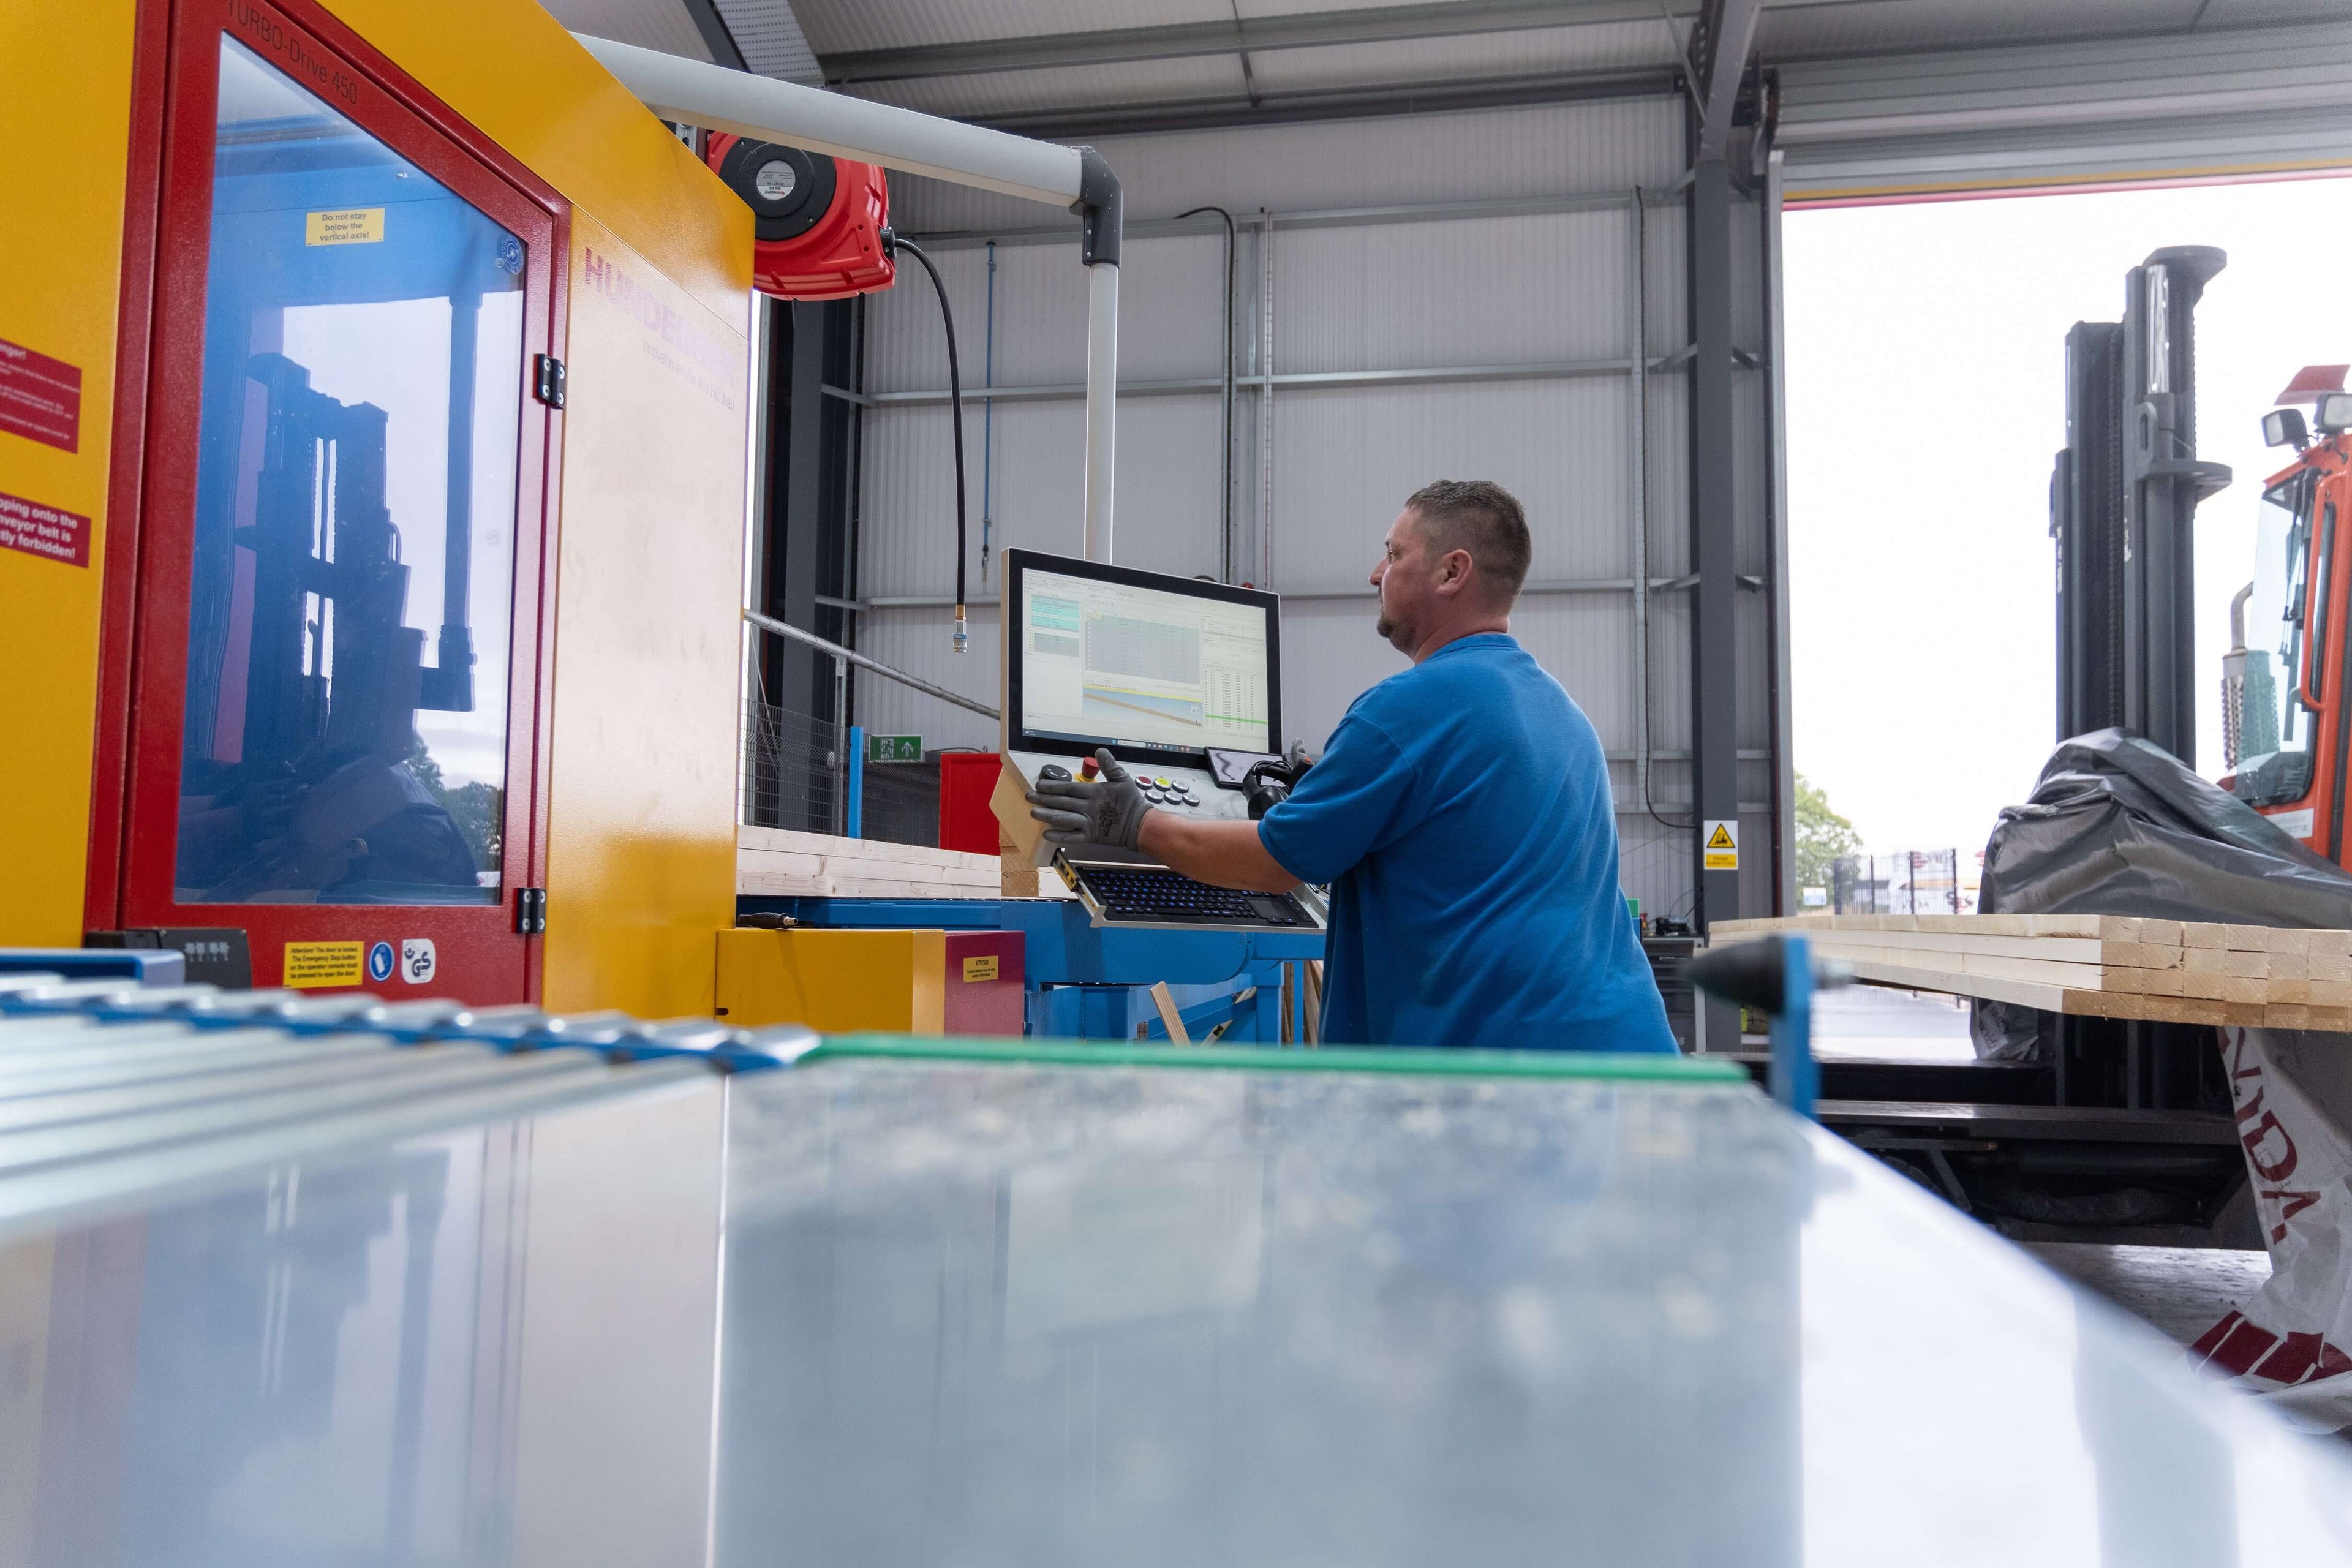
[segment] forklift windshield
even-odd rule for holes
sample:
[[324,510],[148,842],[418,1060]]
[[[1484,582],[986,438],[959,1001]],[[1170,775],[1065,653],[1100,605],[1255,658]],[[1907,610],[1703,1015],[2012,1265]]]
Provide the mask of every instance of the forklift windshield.
[[509,638],[522,371],[523,248],[520,240],[253,52],[226,37],[221,43],[174,884],[177,902],[497,903],[500,900],[507,756]]
[[[2314,488],[2306,472],[2295,476],[2263,494],[2258,521],[2252,591],[2246,606],[2242,735],[2239,756],[2251,761],[2270,752],[2303,751],[2310,742],[2308,716],[2296,696],[2307,672],[2316,683],[2320,671],[2305,672],[2300,665],[2312,551],[2309,510]],[[2317,610],[2324,621],[2327,609],[2323,603]]]

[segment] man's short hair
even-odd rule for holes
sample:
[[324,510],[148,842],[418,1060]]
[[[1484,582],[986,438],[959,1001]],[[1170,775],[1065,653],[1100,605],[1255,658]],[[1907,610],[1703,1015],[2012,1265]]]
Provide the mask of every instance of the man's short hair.
[[1479,574],[1500,594],[1505,606],[1515,600],[1525,582],[1532,556],[1532,540],[1520,502],[1498,484],[1485,480],[1437,480],[1421,488],[1407,500],[1407,510],[1414,514],[1425,545],[1436,555],[1461,549],[1470,555]]

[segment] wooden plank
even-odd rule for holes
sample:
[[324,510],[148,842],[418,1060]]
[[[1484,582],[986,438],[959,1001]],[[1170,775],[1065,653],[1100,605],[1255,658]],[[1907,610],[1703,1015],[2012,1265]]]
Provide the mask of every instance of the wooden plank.
[[1192,1043],[1189,1033],[1174,1003],[1169,987],[1165,982],[1155,982],[1150,988],[1150,994],[1169,1037],[1174,1045],[1188,1046]]
[[2213,973],[2232,977],[2263,979],[2267,977],[2269,955],[2264,952],[2226,948],[2189,948],[2184,951],[2183,969],[2190,974]]
[[[740,894],[788,897],[992,899],[1002,896],[1002,867],[1000,858],[931,847],[746,826],[740,829],[736,887]],[[1067,890],[1051,879],[1038,889],[1040,896],[1068,897]]]
[[1892,963],[1925,973],[2005,980],[2092,991],[2123,988],[2106,984],[2111,972],[2102,965],[1974,953],[1906,952],[1861,942],[1843,942],[1825,938],[1813,943],[1816,953],[1853,961]]
[[2015,936],[1993,934],[1852,931],[1841,928],[1809,933],[1809,941],[1923,953],[1968,953],[2107,965],[2112,967],[2176,969],[2183,965],[2181,947],[2081,936]]

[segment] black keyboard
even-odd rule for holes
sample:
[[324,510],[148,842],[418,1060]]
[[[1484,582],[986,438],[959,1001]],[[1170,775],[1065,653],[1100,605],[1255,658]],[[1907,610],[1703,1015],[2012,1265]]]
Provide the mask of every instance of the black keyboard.
[[1283,928],[1311,928],[1315,923],[1291,895],[1261,893],[1220,888],[1199,882],[1164,868],[1084,865],[1074,868],[1107,921],[1156,924],[1190,923],[1222,926],[1257,925]]

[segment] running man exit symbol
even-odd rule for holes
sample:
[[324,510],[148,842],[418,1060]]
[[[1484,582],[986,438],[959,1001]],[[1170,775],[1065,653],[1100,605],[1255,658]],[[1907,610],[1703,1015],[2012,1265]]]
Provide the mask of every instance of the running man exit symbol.
[[1738,822],[1730,819],[1707,819],[1703,824],[1703,869],[1711,871],[1719,870],[1736,871],[1738,868]]

